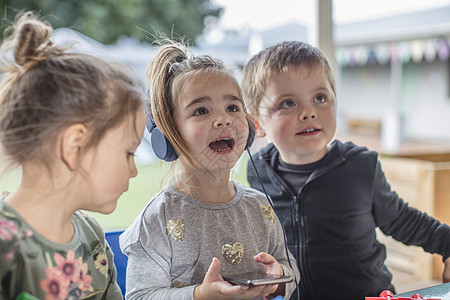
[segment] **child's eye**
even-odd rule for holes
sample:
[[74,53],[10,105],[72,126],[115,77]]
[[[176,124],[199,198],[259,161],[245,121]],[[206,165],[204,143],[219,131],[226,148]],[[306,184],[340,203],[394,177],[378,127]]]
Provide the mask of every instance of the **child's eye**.
[[281,109],[285,109],[290,108],[295,106],[295,103],[291,100],[285,100],[281,102],[279,106]]
[[130,157],[134,157],[135,155],[135,153],[133,152],[127,152],[127,157],[129,158]]
[[227,108],[227,112],[236,112],[240,111],[240,108],[236,105],[229,105]]
[[199,108],[195,110],[193,114],[194,116],[198,116],[203,115],[208,113],[207,109],[203,107],[201,108]]
[[314,100],[314,102],[321,103],[322,103],[326,102],[326,100],[324,96],[325,95],[317,95]]

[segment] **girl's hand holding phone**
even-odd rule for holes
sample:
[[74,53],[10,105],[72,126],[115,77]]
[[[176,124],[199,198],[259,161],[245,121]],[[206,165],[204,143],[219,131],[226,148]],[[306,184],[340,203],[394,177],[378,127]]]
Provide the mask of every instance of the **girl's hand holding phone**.
[[220,261],[216,258],[214,258],[204,278],[203,283],[195,287],[194,292],[194,300],[213,299],[237,299],[235,298],[244,299],[253,299],[257,297],[265,297],[269,295],[269,293],[262,292],[267,286],[250,287],[241,285],[234,285],[224,280],[220,274]]
[[[254,256],[255,261],[261,264],[261,273],[277,274],[281,275],[285,274],[282,268],[276,259],[272,256],[264,252],[262,252]],[[265,286],[261,293],[258,297],[265,297],[271,294],[279,294],[284,295],[284,290],[285,284],[277,285],[269,285]]]

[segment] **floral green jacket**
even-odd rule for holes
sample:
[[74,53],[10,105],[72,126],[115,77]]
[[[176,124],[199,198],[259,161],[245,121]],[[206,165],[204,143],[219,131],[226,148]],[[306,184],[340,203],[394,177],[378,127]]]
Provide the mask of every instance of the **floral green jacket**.
[[74,214],[73,221],[75,232],[72,241],[66,244],[57,244],[48,240],[32,229],[22,217],[4,202],[5,194],[0,199],[0,299],[16,299],[21,292],[25,292],[39,299],[122,299],[122,295],[119,287],[116,282],[116,271],[113,261],[113,254],[106,241],[101,226],[90,216],[80,211]]

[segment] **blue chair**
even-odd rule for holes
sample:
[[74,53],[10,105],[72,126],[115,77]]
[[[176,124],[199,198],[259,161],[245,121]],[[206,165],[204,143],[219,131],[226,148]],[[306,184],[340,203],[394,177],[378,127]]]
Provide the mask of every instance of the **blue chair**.
[[125,230],[113,230],[109,231],[105,231],[105,237],[114,255],[114,263],[116,267],[117,271],[117,282],[122,292],[123,297],[125,294],[126,271],[127,263],[127,256],[122,253],[120,249],[119,242],[119,236]]

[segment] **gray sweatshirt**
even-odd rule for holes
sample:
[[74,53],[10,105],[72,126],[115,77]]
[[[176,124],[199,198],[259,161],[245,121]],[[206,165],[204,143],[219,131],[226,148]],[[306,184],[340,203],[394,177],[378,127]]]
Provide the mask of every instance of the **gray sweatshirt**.
[[[295,270],[290,269],[284,243],[283,229],[264,194],[253,189],[234,183],[237,193],[231,201],[221,204],[206,203],[187,196],[170,186],[160,192],[152,199],[133,223],[120,237],[120,248],[128,257],[126,292],[126,299],[193,299],[194,286],[201,284],[214,256],[220,260],[221,275],[235,275],[243,273],[260,271],[261,267],[252,257],[261,252],[265,252],[275,257],[282,267],[286,275],[294,275],[299,281],[299,274],[292,254],[288,255]],[[295,281],[287,284],[285,298],[289,298],[296,286]]]

